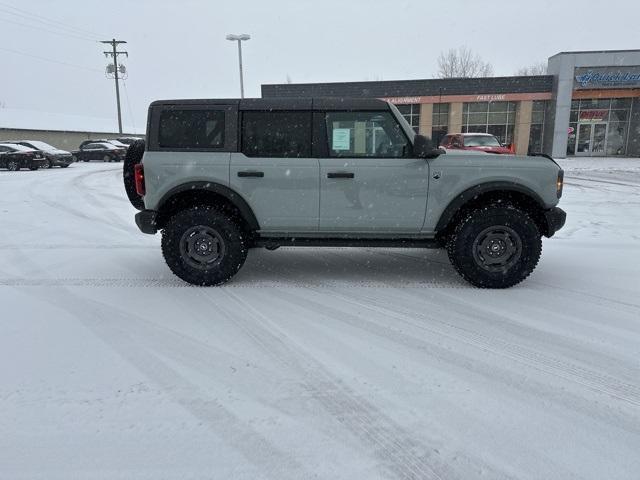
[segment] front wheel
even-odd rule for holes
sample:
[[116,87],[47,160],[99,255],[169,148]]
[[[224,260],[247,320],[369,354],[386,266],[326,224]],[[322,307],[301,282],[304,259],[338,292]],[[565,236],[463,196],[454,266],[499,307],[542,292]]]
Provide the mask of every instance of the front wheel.
[[247,254],[247,244],[245,234],[238,224],[227,214],[210,206],[203,205],[184,210],[174,215],[168,222],[162,232],[162,252],[167,264],[174,274],[186,282],[200,286],[211,286],[223,284],[232,278],[244,264]]
[[530,275],[538,263],[542,248],[541,235],[535,223],[525,212],[511,205],[490,205],[470,212],[462,218],[447,242],[447,250],[450,261],[459,274],[473,285],[482,288],[507,288],[518,284]]

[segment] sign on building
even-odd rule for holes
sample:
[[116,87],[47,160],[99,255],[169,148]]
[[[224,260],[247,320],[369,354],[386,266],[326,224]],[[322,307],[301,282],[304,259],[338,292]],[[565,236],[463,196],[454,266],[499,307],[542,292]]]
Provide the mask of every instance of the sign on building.
[[575,69],[574,76],[574,89],[593,89],[616,88],[636,88],[640,87],[640,67],[581,67]]

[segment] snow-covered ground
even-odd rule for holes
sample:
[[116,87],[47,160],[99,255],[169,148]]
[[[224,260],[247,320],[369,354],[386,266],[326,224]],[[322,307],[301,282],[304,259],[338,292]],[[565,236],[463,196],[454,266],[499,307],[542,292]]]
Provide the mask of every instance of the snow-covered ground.
[[569,212],[567,227],[545,243],[539,269],[522,285],[502,292],[472,289],[455,275],[443,252],[414,250],[306,249],[255,250],[233,282],[221,288],[191,288],[175,278],[164,264],[157,237],[139,234],[121,187],[120,164],[75,164],[66,170],[0,172],[0,479],[368,479],[637,479],[640,475],[640,160],[563,160],[567,183],[561,205]]

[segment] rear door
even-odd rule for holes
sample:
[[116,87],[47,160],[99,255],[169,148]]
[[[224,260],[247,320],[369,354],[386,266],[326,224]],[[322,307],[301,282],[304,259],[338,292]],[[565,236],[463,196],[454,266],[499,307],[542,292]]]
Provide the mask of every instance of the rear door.
[[320,231],[326,232],[373,233],[418,233],[423,225],[426,211],[428,187],[428,162],[424,159],[412,158],[411,144],[396,118],[389,110],[381,111],[353,111],[349,112],[329,111],[324,113],[325,140],[328,144],[326,157],[320,159]]
[[299,109],[281,110],[272,110],[246,109],[240,112],[240,152],[231,154],[230,171],[230,186],[244,197],[254,212],[263,233],[274,233],[317,232],[319,217],[319,160],[312,157],[312,115],[309,103],[308,110],[302,105]]

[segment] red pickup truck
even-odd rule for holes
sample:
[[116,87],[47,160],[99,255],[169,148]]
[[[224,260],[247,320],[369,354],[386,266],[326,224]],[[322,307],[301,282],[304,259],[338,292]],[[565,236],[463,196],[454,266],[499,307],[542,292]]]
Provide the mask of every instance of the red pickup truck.
[[443,137],[439,146],[449,149],[474,150],[497,154],[514,154],[509,148],[501,144],[495,136],[487,133],[461,133],[457,134],[449,134]]

